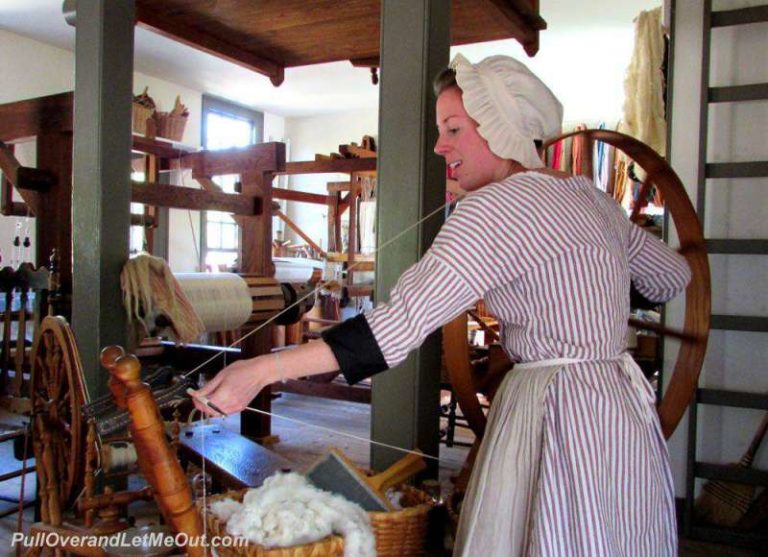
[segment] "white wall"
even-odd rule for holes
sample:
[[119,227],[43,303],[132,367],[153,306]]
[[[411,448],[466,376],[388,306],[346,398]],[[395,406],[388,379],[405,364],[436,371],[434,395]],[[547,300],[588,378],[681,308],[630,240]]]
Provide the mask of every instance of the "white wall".
[[[685,184],[692,199],[696,199],[701,61],[701,22],[702,0],[678,0],[674,58],[671,163]],[[768,237],[768,197],[765,193],[768,186],[768,179],[708,180],[706,196],[706,212],[703,220],[705,237],[743,239]],[[768,349],[764,333],[712,331],[700,385],[709,388],[718,388],[764,393],[768,390],[768,375],[765,371]],[[768,160],[768,100],[738,104],[726,103],[710,105],[708,152],[708,162]],[[768,291],[765,287],[765,278],[768,274],[767,256],[714,255],[709,257],[712,274],[712,310],[714,314],[766,316],[768,312]],[[768,50],[764,23],[749,26],[716,29],[712,31],[710,85],[715,86],[738,85],[768,81],[768,58],[755,55]],[[762,417],[763,412],[699,405],[698,460],[723,463],[738,461],[748,445]],[[687,423],[684,419],[669,443],[677,496],[684,496]],[[722,1],[716,3],[715,9],[729,9],[761,4],[761,2]],[[669,314],[673,325],[681,323],[680,304]],[[768,464],[768,451],[763,450],[755,465],[765,468]],[[675,354],[671,351],[666,355],[667,369]]]
[[[613,127],[621,119],[624,95],[624,78],[631,56],[634,43],[634,29],[631,20],[623,25],[566,32],[542,32],[540,52],[533,58],[529,58],[516,41],[499,41],[451,48],[451,56],[459,52],[474,63],[491,54],[504,54],[513,56],[523,61],[546,82],[564,105],[564,130],[580,123],[596,124],[602,121]],[[376,135],[378,126],[376,110],[344,112],[329,116],[289,119],[285,130],[292,147],[291,160],[313,160],[315,153],[327,154],[337,151],[339,144],[360,141],[363,134]],[[288,214],[298,225],[323,247],[327,246],[326,209],[305,203],[288,203]],[[294,176],[290,181],[292,188],[315,193],[326,193],[325,182],[349,179],[346,175]],[[304,242],[290,233],[288,238],[294,241]],[[655,6],[651,0],[647,8]]]

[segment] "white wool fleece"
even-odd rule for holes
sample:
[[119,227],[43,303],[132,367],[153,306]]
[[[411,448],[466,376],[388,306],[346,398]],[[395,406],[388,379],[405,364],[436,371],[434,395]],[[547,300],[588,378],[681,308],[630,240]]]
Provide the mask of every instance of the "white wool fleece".
[[241,504],[229,499],[213,503],[210,510],[219,520],[226,521],[228,533],[239,536],[265,547],[285,547],[318,541],[334,533],[344,536],[344,557],[372,557],[376,556],[375,541],[368,514],[359,506],[337,495],[317,489],[302,475],[295,473],[279,473],[268,478],[261,487],[248,490]]

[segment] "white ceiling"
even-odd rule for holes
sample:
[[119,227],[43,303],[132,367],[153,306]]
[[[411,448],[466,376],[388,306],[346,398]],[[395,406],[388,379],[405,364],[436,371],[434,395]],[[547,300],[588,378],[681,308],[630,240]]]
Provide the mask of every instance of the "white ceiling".
[[[284,83],[278,88],[273,87],[267,78],[233,64],[196,50],[137,27],[135,35],[135,71],[183,85],[192,89],[230,99],[276,115],[290,117],[375,107],[378,101],[378,88],[371,83],[369,70],[351,67],[348,61],[287,69]],[[541,14],[548,23],[548,29],[541,34],[542,48],[546,47],[547,41],[562,33],[587,32],[595,28],[631,28],[633,19],[640,11],[660,4],[661,0],[540,0]],[[75,29],[64,22],[60,0],[0,0],[0,28],[73,52],[75,41]],[[523,52],[509,40],[460,48],[473,61],[486,55],[502,52]]]

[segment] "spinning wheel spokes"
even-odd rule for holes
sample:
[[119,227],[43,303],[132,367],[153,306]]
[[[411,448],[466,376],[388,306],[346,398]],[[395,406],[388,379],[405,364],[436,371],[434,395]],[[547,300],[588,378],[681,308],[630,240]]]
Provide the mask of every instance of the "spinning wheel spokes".
[[[654,323],[638,320],[630,320],[630,325],[680,340],[680,347],[667,389],[658,410],[662,429],[667,438],[673,433],[694,393],[706,350],[710,320],[710,275],[705,243],[696,213],[680,180],[665,160],[646,145],[626,135],[607,130],[583,130],[561,136],[548,142],[547,147],[561,140],[578,135],[588,139],[604,142],[623,152],[646,172],[647,177],[641,188],[644,192],[635,206],[631,218],[636,220],[652,185],[656,187],[664,198],[666,208],[676,229],[680,244],[680,252],[688,261],[693,278],[686,290],[683,328],[679,330]],[[467,313],[463,313],[443,328],[445,359],[449,378],[465,418],[478,439],[482,438],[486,421],[485,415],[477,399],[478,385],[469,360],[469,349],[467,343]],[[465,466],[465,470],[470,466],[476,444]]]
[[83,478],[84,432],[81,409],[87,398],[82,380],[83,376],[79,356],[71,330],[64,318],[48,316],[42,322],[38,336],[32,348],[31,392],[33,397],[33,412],[41,418],[35,421],[38,437],[43,442],[35,444],[35,456],[38,462],[43,462],[43,443],[48,443],[45,449],[51,452],[48,461],[55,469],[47,471],[46,478],[58,478],[57,495],[60,509],[68,505],[79,492]]

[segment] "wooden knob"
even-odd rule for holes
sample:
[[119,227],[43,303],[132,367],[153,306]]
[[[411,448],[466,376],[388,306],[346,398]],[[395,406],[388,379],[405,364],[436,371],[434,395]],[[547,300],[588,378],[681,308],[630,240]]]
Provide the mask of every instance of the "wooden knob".
[[105,368],[110,369],[114,367],[117,360],[121,357],[125,355],[125,350],[121,346],[115,345],[111,345],[101,350],[100,357],[100,362]]
[[116,379],[124,383],[139,381],[140,377],[141,366],[137,357],[131,353],[118,358],[113,367],[109,370]]

